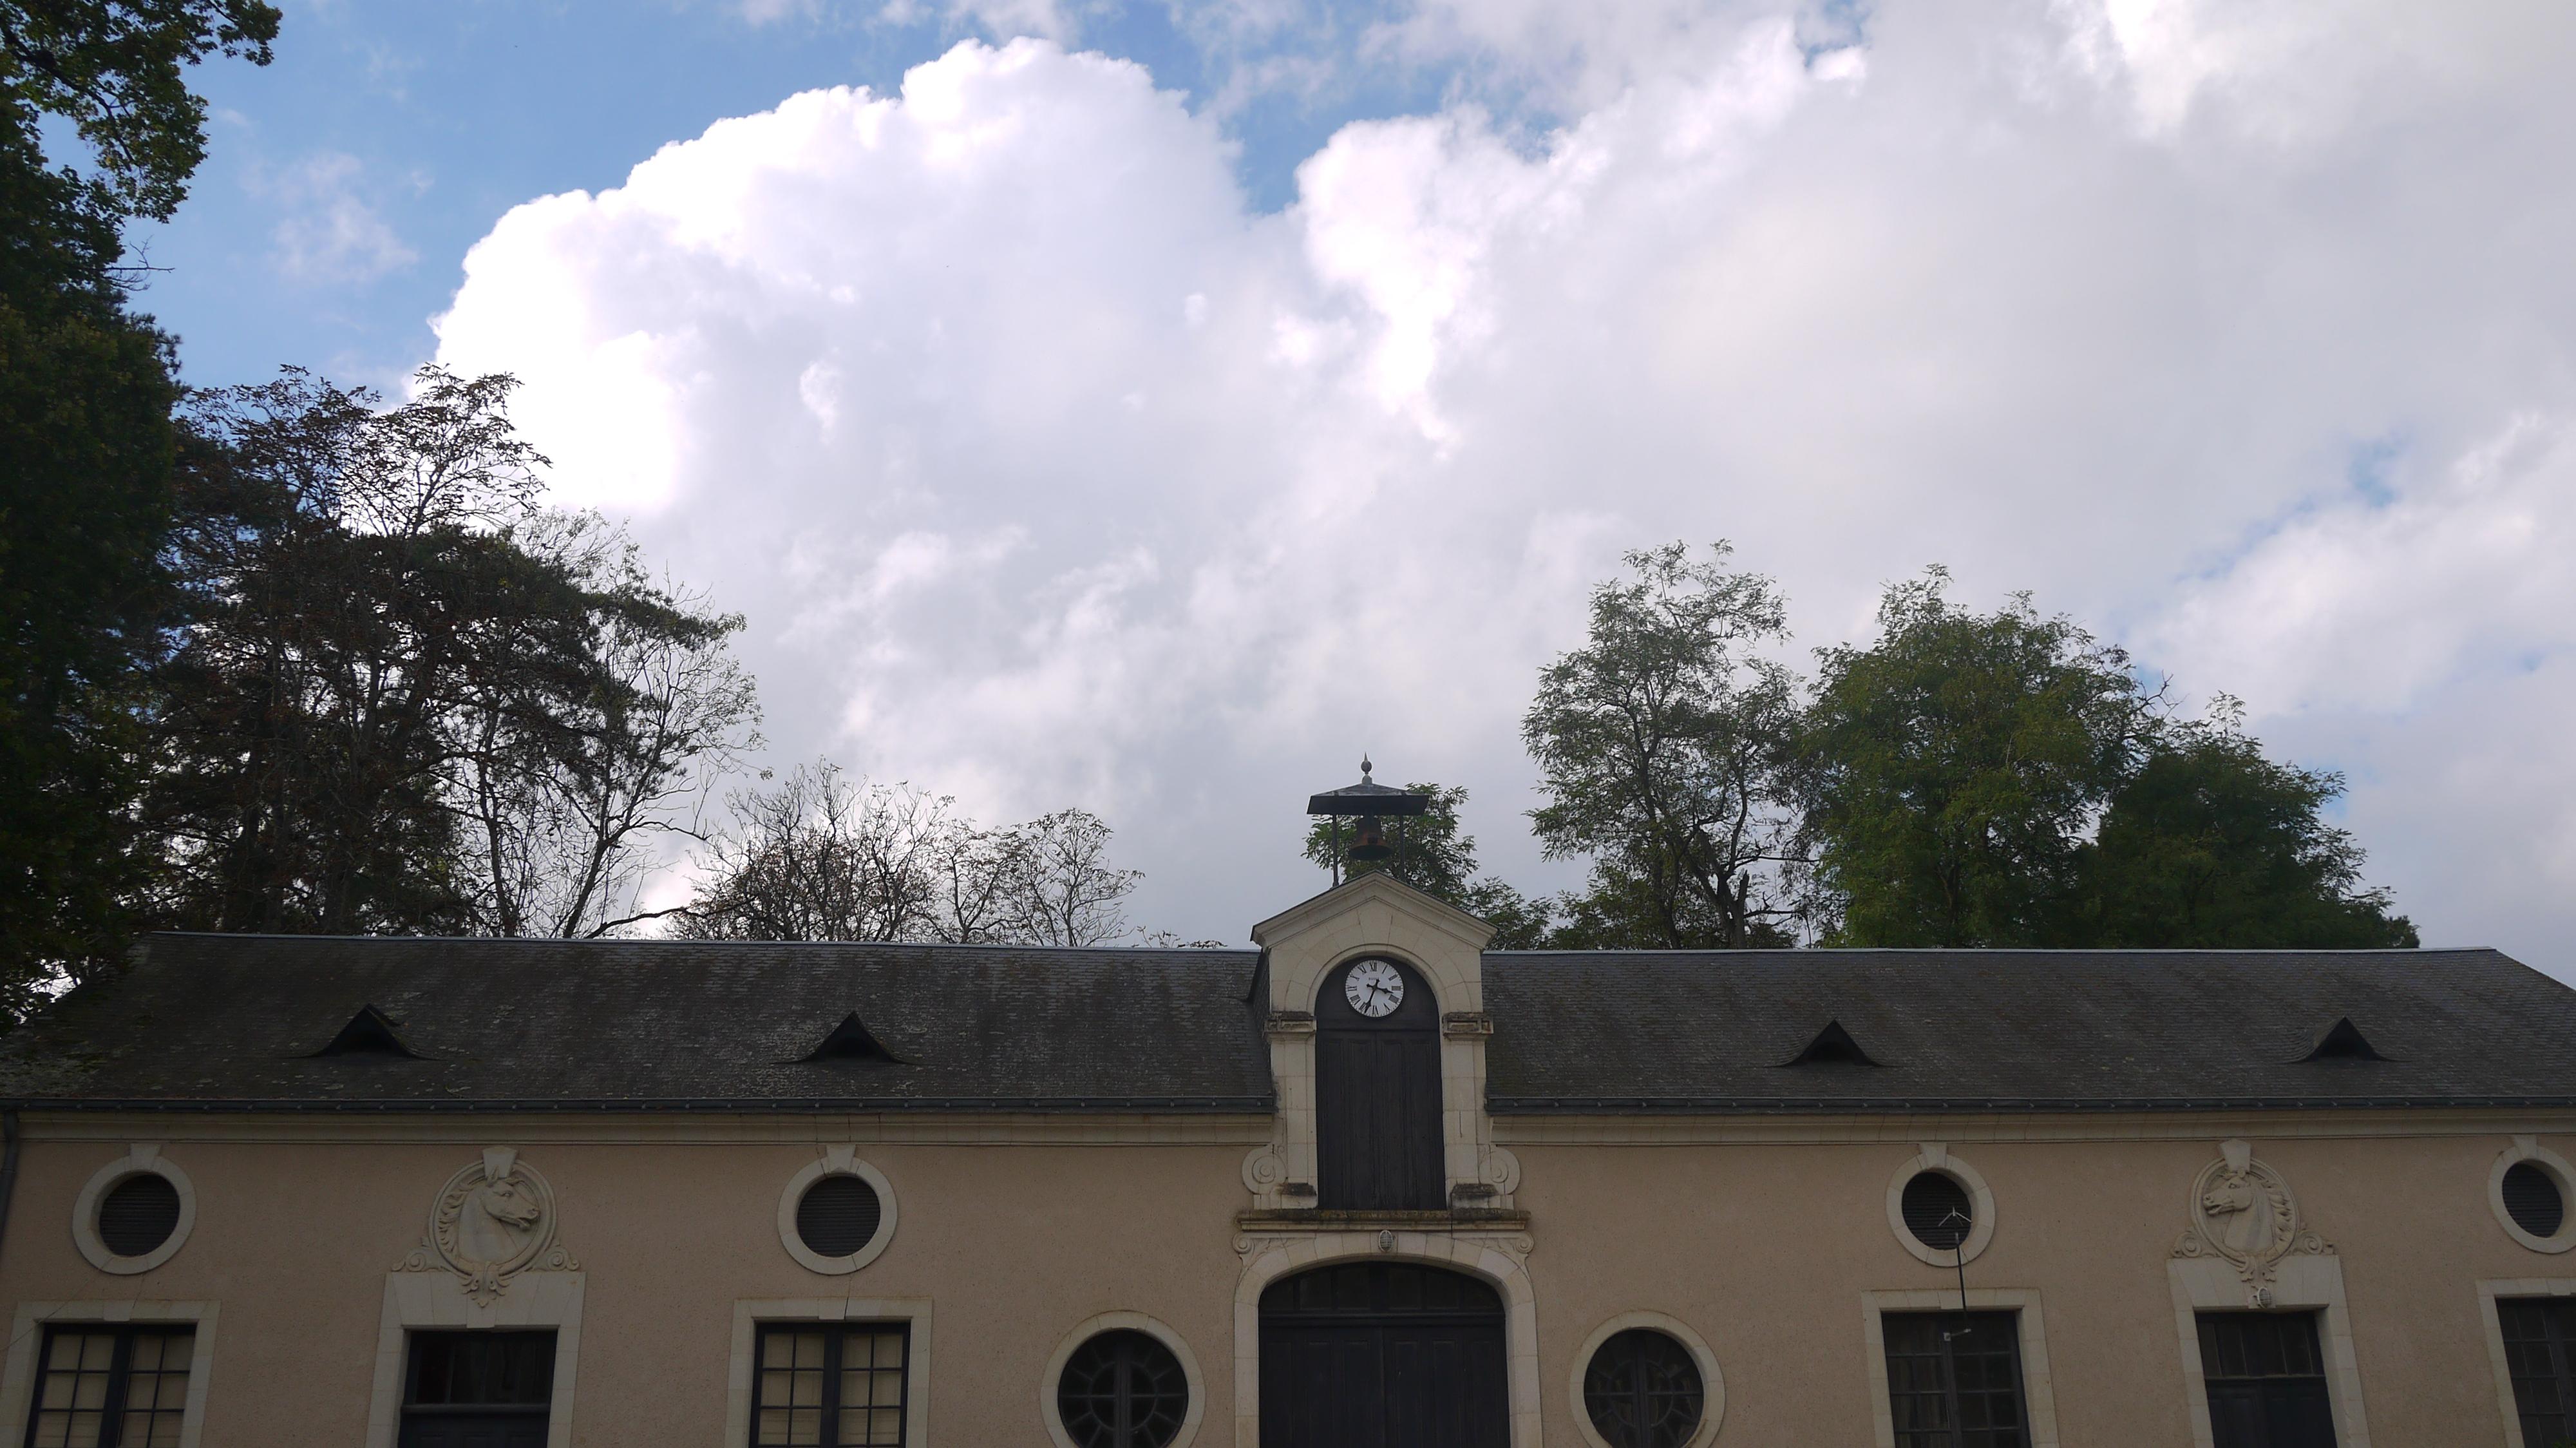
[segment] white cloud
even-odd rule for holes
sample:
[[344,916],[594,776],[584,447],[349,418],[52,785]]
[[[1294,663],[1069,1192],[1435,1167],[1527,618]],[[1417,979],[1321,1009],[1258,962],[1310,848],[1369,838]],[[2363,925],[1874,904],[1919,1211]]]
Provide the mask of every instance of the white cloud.
[[[252,191],[275,202],[282,214],[272,230],[272,263],[285,275],[303,282],[362,283],[414,263],[418,258],[362,194],[371,184],[361,163],[353,155],[322,151],[280,171],[253,174]],[[411,184],[418,190],[423,183],[415,176]]]
[[[443,360],[526,378],[523,414],[569,499],[636,511],[655,552],[747,612],[778,749],[933,783],[996,815],[1083,801],[1119,822],[1157,925],[1225,936],[1314,883],[1293,861],[1297,802],[1374,750],[1390,774],[1468,783],[1491,857],[1528,881],[1547,879],[1514,820],[1529,779],[1514,729],[1537,665],[1579,630],[1581,595],[1627,545],[1724,535],[1787,582],[1811,643],[1863,629],[1878,584],[1942,560],[1981,598],[2022,586],[2131,640],[2187,692],[2236,691],[2299,758],[2352,771],[2352,820],[2430,936],[2518,944],[2566,969],[2576,750],[2535,744],[2576,699],[2565,634],[2575,302],[2576,198],[2542,186],[2576,100],[2530,53],[2568,54],[2564,20],[2532,11],[2372,26],[2319,7],[1890,7],[1853,32],[1849,8],[1426,3],[1384,43],[1472,52],[1511,86],[1541,79],[1568,120],[1539,135],[1462,100],[1434,114],[1347,126],[1303,166],[1290,210],[1256,215],[1233,182],[1228,138],[1135,66],[1035,42],[962,47],[908,75],[900,95],[815,91],[664,149],[613,190],[530,202],[479,243],[440,335]],[[2496,838],[2474,889],[2429,840]]]

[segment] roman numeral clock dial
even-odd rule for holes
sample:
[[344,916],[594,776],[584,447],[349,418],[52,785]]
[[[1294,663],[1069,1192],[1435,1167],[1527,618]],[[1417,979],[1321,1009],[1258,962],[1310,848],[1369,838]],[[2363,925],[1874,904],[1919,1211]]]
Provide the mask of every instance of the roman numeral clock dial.
[[1389,961],[1371,959],[1359,962],[1345,976],[1345,996],[1350,1006],[1362,1016],[1380,1018],[1392,1013],[1402,1002],[1405,987],[1402,975]]

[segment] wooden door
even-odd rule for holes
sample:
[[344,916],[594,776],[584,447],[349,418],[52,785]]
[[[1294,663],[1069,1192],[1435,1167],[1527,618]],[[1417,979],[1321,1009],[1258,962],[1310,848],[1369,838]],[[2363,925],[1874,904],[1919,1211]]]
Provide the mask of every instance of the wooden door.
[[1341,1210],[1436,1210],[1446,1206],[1438,1005],[1429,988],[1411,968],[1392,962],[1405,981],[1401,1002],[1388,1014],[1372,1018],[1353,1006],[1345,986],[1352,969],[1370,962],[1351,962],[1329,975],[1315,1006],[1320,1207]]
[[1503,1310],[1499,1294],[1478,1279],[1414,1263],[1357,1262],[1324,1268],[1274,1283],[1261,1302],[1261,1443],[1264,1448],[1507,1448],[1509,1440]]

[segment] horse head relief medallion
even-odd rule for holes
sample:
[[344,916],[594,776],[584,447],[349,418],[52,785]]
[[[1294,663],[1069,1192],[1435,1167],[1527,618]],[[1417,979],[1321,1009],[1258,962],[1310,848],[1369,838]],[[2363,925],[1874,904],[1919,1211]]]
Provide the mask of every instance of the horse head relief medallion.
[[450,1271],[460,1279],[461,1287],[478,1305],[488,1306],[505,1292],[511,1278],[526,1270],[577,1271],[579,1266],[556,1242],[555,1196],[543,1176],[518,1158],[515,1148],[493,1147],[450,1177],[434,1199],[426,1239],[404,1260],[401,1271]]
[[2272,1280],[2277,1262],[2291,1254],[2331,1255],[2333,1248],[2303,1223],[2289,1185],[2275,1168],[2252,1157],[2250,1143],[2234,1139],[2221,1143],[2221,1154],[2198,1174],[2190,1191],[2189,1226],[2172,1253],[2179,1258],[2219,1257],[2231,1264],[2249,1287],[2259,1289]]

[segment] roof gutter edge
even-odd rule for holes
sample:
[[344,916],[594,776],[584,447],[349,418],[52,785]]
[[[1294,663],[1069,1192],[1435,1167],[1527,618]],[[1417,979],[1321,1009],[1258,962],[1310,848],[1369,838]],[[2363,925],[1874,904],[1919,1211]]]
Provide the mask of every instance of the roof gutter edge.
[[2576,1096],[2457,1096],[2370,1098],[1869,1098],[1829,1099],[1733,1098],[1491,1098],[1487,1109],[1492,1116],[1608,1115],[1843,1114],[1901,1111],[1982,1112],[2187,1112],[2262,1110],[2555,1109],[2576,1108]]
[[358,1100],[103,1098],[29,1098],[0,1101],[9,1111],[164,1112],[179,1114],[268,1114],[403,1115],[501,1113],[640,1114],[722,1114],[842,1112],[853,1113],[946,1112],[963,1114],[1129,1112],[1189,1114],[1273,1114],[1274,1097],[1210,1097],[1096,1098],[946,1098],[899,1100],[863,1098],[779,1098]]

